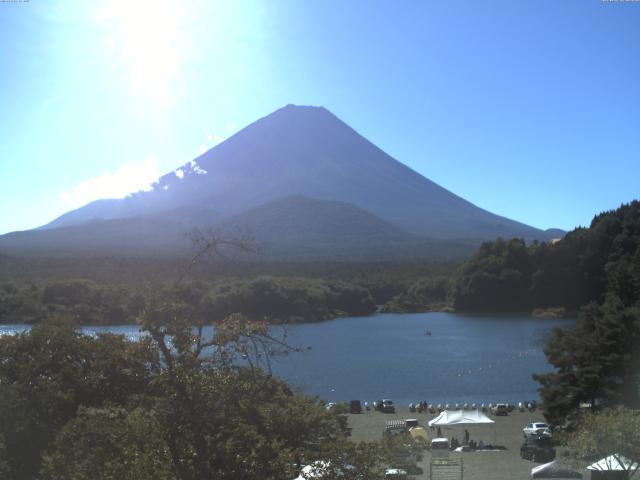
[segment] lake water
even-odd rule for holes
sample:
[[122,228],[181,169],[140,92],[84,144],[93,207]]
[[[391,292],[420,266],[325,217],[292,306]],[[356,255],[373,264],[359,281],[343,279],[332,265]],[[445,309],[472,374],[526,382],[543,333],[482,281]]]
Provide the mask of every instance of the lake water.
[[[369,317],[343,318],[325,322],[287,326],[289,344],[312,349],[273,360],[273,372],[293,384],[304,387],[307,393],[331,401],[358,399],[369,401],[380,398],[391,398],[401,405],[424,400],[430,403],[477,403],[516,402],[538,398],[537,385],[530,375],[551,370],[543,353],[544,342],[553,327],[573,325],[573,320],[554,320],[507,316],[473,316],[445,313],[422,313],[418,314],[380,314]],[[123,334],[134,340],[141,335],[137,326],[83,327],[86,334],[107,331]],[[0,325],[0,335],[14,333],[28,329],[25,325]]]

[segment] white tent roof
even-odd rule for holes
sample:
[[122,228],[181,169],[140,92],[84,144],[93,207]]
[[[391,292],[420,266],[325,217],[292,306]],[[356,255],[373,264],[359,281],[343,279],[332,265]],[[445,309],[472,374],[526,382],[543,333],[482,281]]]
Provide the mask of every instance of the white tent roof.
[[634,470],[639,468],[638,464],[634,463],[630,460],[623,456],[619,455],[611,455],[598,461],[587,467],[587,469],[591,470],[604,471],[609,471],[613,470],[617,471],[628,470]]
[[578,478],[582,478],[582,474],[558,463],[556,459],[551,462],[547,463],[532,468],[530,478],[534,479],[537,478],[551,478],[555,477]]
[[486,416],[484,413],[479,410],[452,410],[454,411],[445,410],[432,420],[428,422],[429,427],[436,426],[468,425],[494,424],[495,422]]
[[554,459],[552,462],[546,463],[535,467],[531,469],[531,475],[533,479],[533,475],[537,474],[542,471],[544,471],[553,466],[557,463]]

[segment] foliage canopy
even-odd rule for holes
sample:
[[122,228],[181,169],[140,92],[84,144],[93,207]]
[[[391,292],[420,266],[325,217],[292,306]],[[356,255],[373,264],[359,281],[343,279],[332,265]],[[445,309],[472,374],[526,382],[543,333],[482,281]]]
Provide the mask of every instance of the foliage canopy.
[[372,455],[377,449],[348,443],[344,418],[327,411],[314,400],[292,392],[287,384],[267,373],[263,357],[257,357],[251,347],[257,343],[271,351],[289,347],[269,334],[266,322],[252,322],[236,314],[219,324],[213,337],[206,339],[201,328],[194,329],[189,305],[161,303],[146,310],[141,326],[149,335],[134,343],[116,335],[87,336],[78,332],[69,322],[58,319],[37,324],[30,332],[0,338],[0,470],[12,479],[133,479],[270,478],[295,477],[303,464],[330,459],[334,465],[359,465],[375,478],[381,459]]
[[[597,412],[587,412],[581,417],[576,431],[568,437],[566,455],[578,465],[583,467],[603,459],[611,458],[622,467],[623,479],[631,479],[640,469],[640,410],[634,410],[621,407],[616,407]],[[605,461],[604,469],[609,468]]]

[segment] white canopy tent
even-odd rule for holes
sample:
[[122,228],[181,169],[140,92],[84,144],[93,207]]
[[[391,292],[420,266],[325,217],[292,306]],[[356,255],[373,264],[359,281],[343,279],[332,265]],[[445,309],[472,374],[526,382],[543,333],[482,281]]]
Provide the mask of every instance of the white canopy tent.
[[639,468],[638,464],[633,462],[625,457],[620,455],[611,455],[594,463],[587,467],[588,470],[595,471],[613,471],[634,470]]
[[626,476],[629,474],[635,478],[635,474],[640,470],[640,465],[637,463],[619,454],[613,454],[594,463],[586,468],[591,471],[591,478],[594,480],[612,480],[622,478],[631,478]]
[[494,429],[494,443],[496,438],[495,429],[495,422],[482,412],[479,410],[444,410],[435,418],[428,422],[429,427],[450,427],[476,425],[493,425]]
[[542,478],[582,478],[583,476],[581,473],[561,464],[556,459],[551,462],[547,463],[535,467],[531,469],[530,477],[531,479]]
[[465,425],[489,425],[496,423],[479,410],[444,410],[435,418],[428,422],[429,427]]

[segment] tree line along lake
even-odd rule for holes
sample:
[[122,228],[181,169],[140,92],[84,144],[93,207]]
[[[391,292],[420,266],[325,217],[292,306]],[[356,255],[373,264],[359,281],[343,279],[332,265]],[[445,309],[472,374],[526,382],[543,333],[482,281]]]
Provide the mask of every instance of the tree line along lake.
[[[450,313],[433,312],[415,314],[378,314],[366,317],[347,317],[329,321],[273,327],[273,333],[278,336],[286,329],[288,343],[302,351],[270,359],[273,373],[285,379],[291,384],[327,401],[345,401],[356,399],[369,402],[379,398],[391,398],[398,403],[403,404],[425,400],[430,403],[484,403],[511,402],[538,399],[537,385],[531,374],[551,371],[543,351],[548,335],[554,327],[570,327],[576,320],[542,319],[513,315],[466,315]],[[89,334],[108,332],[122,334],[133,341],[142,335],[137,325],[106,327],[83,327],[82,331]],[[29,329],[28,325],[0,324],[0,335],[13,334]]]

